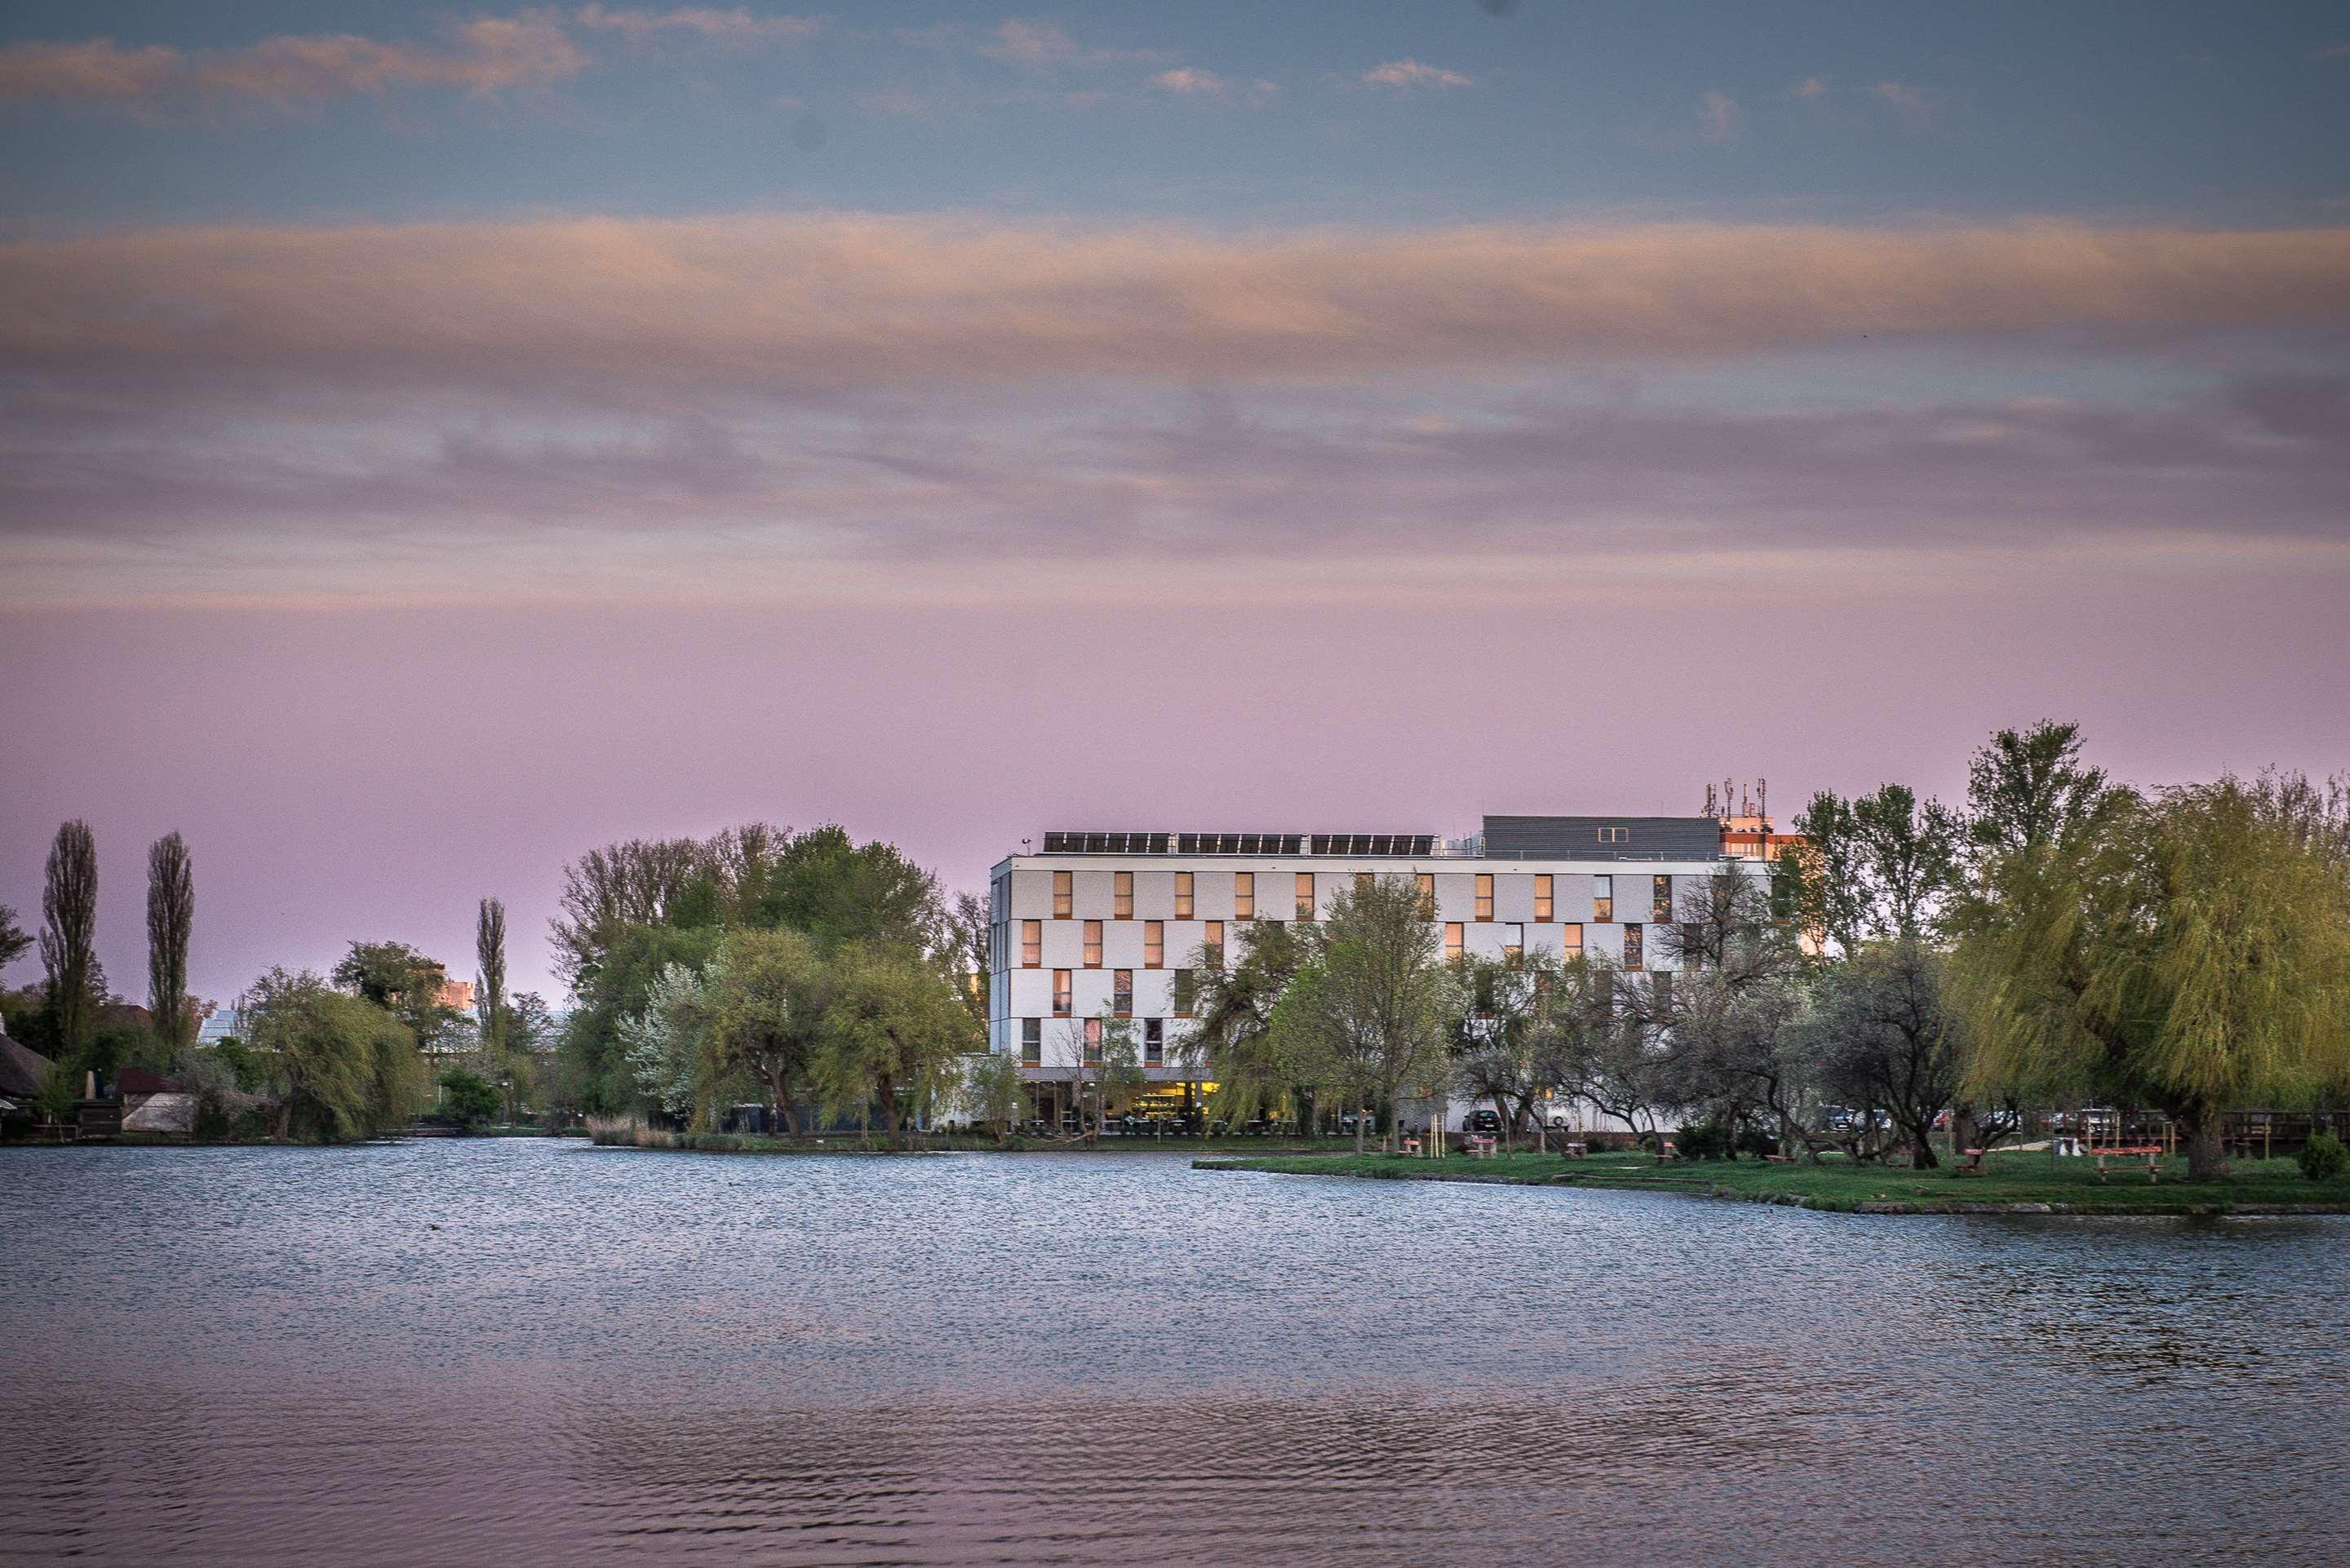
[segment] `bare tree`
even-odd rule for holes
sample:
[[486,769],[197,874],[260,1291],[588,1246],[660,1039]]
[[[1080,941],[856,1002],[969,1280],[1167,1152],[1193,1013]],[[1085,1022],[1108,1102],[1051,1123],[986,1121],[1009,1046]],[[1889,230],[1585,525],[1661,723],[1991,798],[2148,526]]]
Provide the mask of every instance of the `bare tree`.
[[48,987],[48,1002],[57,1024],[61,1061],[79,1061],[93,1041],[99,971],[93,945],[98,870],[93,835],[86,823],[77,818],[60,825],[47,861],[43,901],[45,925],[38,940]]

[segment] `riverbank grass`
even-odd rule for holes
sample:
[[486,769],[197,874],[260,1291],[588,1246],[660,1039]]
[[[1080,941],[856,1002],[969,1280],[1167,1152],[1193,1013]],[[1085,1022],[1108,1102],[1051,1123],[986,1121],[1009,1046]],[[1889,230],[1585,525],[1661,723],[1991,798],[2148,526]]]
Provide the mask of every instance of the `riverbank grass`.
[[1848,1162],[1775,1164],[1751,1160],[1659,1162],[1621,1153],[1579,1158],[1524,1153],[1482,1158],[1455,1154],[1440,1160],[1380,1153],[1199,1159],[1198,1168],[1386,1179],[1456,1181],[1666,1191],[1841,1211],[1916,1213],[2014,1210],[2106,1213],[2278,1212],[2350,1212],[2350,1176],[2312,1182],[2290,1158],[2236,1160],[2225,1180],[2189,1182],[2183,1157],[2158,1161],[2159,1181],[2147,1181],[2143,1160],[2110,1161],[2102,1184],[2090,1158],[2053,1159],[2044,1152],[1992,1153],[1981,1175],[1962,1175],[1949,1167],[1925,1170],[1856,1166]]

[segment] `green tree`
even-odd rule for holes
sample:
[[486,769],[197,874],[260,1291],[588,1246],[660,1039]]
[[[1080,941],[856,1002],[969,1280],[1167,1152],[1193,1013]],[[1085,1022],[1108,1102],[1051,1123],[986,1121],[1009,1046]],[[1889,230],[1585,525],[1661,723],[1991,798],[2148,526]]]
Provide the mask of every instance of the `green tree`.
[[[794,930],[746,929],[727,933],[705,969],[702,992],[703,1084],[713,1086],[731,1072],[744,1072],[761,1084],[771,1109],[794,1137],[801,1133],[795,1104],[807,1087],[810,1070],[821,1041],[826,1011],[831,1001],[832,977],[812,941]],[[702,1115],[705,1121],[714,1108],[708,1094],[702,1096]]]
[[2082,742],[2077,724],[2043,721],[2027,731],[2000,730],[1970,759],[1966,839],[1978,860],[2064,842],[2095,818],[2110,788],[2105,771],[2080,763]]
[[1000,1144],[1009,1139],[1011,1127],[1025,1114],[1028,1105],[1026,1087],[1014,1057],[1005,1053],[991,1052],[966,1060],[962,1100],[975,1121],[991,1125]]
[[0,904],[0,971],[4,971],[34,944],[34,938],[21,929],[16,909],[8,906]]
[[1942,900],[1957,885],[1962,825],[1958,815],[1931,799],[1921,804],[1908,786],[1888,784],[1869,794],[1846,800],[1832,792],[1818,793],[1796,820],[1796,828],[1812,841],[1812,871],[1805,887],[1810,901],[1804,919],[1848,953],[1873,939],[1919,940],[1931,929]]
[[193,1039],[194,1023],[187,994],[189,955],[194,903],[192,862],[182,836],[175,831],[156,841],[150,848],[147,922],[149,950],[149,1006],[154,1031],[168,1055],[184,1050]]
[[407,1030],[420,1050],[429,1052],[449,1035],[459,1020],[459,1012],[442,1000],[447,981],[444,966],[409,945],[394,941],[365,943],[354,941],[329,978],[363,1000],[393,1014]]
[[506,1051],[506,1017],[505,912],[501,900],[484,897],[478,905],[476,942],[477,970],[475,1004],[484,1054],[494,1061],[502,1062]]
[[1311,1089],[1296,1064],[1284,1058],[1270,1028],[1274,1011],[1295,977],[1303,953],[1295,925],[1284,921],[1254,920],[1240,924],[1237,948],[1224,963],[1210,964],[1204,952],[1192,954],[1191,972],[1195,976],[1194,1025],[1175,1045],[1185,1064],[1216,1085],[1214,1112],[1236,1127],[1264,1116],[1287,1114],[1303,1126],[1311,1125]]
[[1996,855],[1985,868],[1981,908],[1969,921],[1956,954],[1962,998],[1981,1040],[1972,1076],[1977,1085],[2046,1091],[2090,1086],[2168,1111],[2185,1131],[2191,1175],[2203,1179],[2226,1174],[2220,1116],[2230,1105],[2300,1100],[2350,1075],[2350,883],[2251,787],[2226,776],[2215,783],[2111,799],[2072,843]]
[[[1342,1104],[1357,1107],[1357,1145],[1361,1148],[1369,1115],[1381,1106],[1392,1107],[1405,1085],[1433,1081],[1444,1069],[1447,1037],[1438,933],[1426,919],[1418,888],[1409,877],[1378,877],[1345,890],[1304,936],[1305,952],[1295,977],[1273,1011],[1273,1048],[1301,1066],[1303,1075]],[[1392,1144],[1392,1117],[1386,1136]]]
[[589,1114],[615,1114],[634,1107],[641,1098],[635,1071],[629,1058],[630,1044],[622,1034],[623,1020],[643,1015],[653,983],[672,965],[698,972],[715,950],[722,934],[714,926],[684,929],[660,925],[634,925],[616,929],[576,981],[575,1006],[566,1024],[558,1052],[558,1075],[565,1096]]
[[88,1055],[95,1035],[97,1006],[104,1000],[104,983],[94,950],[98,866],[93,836],[87,824],[76,818],[59,826],[47,861],[43,904],[45,925],[38,940],[46,973],[47,1004],[53,1015],[58,1061],[80,1064]]
[[833,955],[829,1003],[825,1012],[811,1076],[825,1105],[836,1113],[869,1106],[879,1110],[888,1134],[898,1137],[905,1116],[924,1116],[959,1081],[962,1057],[982,1038],[954,989],[931,964],[910,951],[858,943]]
[[256,981],[249,995],[248,1023],[252,1048],[266,1054],[278,1099],[277,1134],[331,1141],[367,1137],[409,1124],[421,1110],[427,1096],[427,1074],[410,1031],[384,1008],[333,988],[315,974],[274,969]]

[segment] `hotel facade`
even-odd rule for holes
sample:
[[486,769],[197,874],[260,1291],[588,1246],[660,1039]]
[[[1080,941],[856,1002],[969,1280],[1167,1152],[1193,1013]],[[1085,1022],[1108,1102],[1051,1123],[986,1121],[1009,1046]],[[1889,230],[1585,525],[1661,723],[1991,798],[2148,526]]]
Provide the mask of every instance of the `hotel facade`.
[[1211,1087],[1181,1045],[1193,1023],[1199,967],[1235,950],[1246,922],[1317,919],[1358,877],[1410,877],[1429,901],[1444,955],[1503,960],[1513,952],[1601,955],[1625,971],[1668,971],[1673,966],[1653,927],[1672,922],[1686,893],[1746,854],[1728,838],[1726,817],[1704,816],[1485,816],[1481,834],[1453,840],[1431,835],[1130,832],[1046,832],[1042,852],[1013,854],[992,869],[991,886],[990,1046],[1016,1059],[1048,1117],[1066,1106],[1053,1087],[1070,1078],[1107,1018],[1131,1020],[1158,1109],[1191,1105]]

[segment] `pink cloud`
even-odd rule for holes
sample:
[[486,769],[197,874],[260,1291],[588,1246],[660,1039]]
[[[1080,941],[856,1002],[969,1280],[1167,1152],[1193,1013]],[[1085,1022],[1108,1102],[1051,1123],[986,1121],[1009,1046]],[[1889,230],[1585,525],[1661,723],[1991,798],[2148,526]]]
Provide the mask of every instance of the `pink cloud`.
[[2161,338],[2234,325],[2339,318],[2350,306],[2350,229],[2212,231],[2056,223],[1866,227],[1721,224],[1497,225],[1372,233],[1319,229],[1241,237],[1172,226],[1091,226],[851,215],[755,215],[681,220],[584,219],[336,228],[192,228],[18,243],[0,249],[0,291],[17,305],[0,323],[0,355],[16,365],[282,364],[366,381],[611,378],[616,384],[841,388],[1109,372],[1162,381],[1320,379],[1418,370],[1492,375],[1588,357],[1706,358],[1856,339],[1861,333],[1959,337],[2071,330]]
[[742,47],[808,42],[823,30],[821,19],[785,15],[755,15],[746,8],[681,7],[664,11],[588,5],[573,14],[577,25],[588,29],[616,32],[639,41],[676,33]]
[[1211,95],[1222,93],[1226,86],[1224,80],[1213,73],[1189,67],[1179,67],[1161,72],[1152,79],[1162,89],[1180,95]]
[[1472,85],[1474,78],[1465,74],[1428,65],[1413,58],[1406,57],[1379,65],[1364,73],[1362,79],[1367,85],[1406,90],[1419,88],[1456,88]]
[[564,31],[556,13],[537,10],[505,18],[479,18],[449,27],[442,47],[385,42],[351,35],[290,35],[270,37],[243,49],[191,53],[159,46],[126,51],[102,37],[79,44],[18,43],[0,50],[0,97],[128,102],[181,94],[252,98],[277,103],[354,96],[376,96],[398,88],[452,87],[483,93],[565,79],[586,68],[587,57]]
[[1718,91],[1709,91],[1700,98],[1699,109],[1700,132],[1704,140],[1719,144],[1736,140],[1742,132],[1744,114],[1734,99]]

